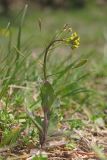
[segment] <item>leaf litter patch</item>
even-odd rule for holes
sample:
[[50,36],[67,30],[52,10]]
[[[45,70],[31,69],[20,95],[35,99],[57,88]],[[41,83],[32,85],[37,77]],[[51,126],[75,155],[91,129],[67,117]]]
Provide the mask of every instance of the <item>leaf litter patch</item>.
[[[25,146],[20,143],[15,147],[10,147],[0,148],[0,156],[4,158],[1,159],[12,160],[36,160],[37,157],[41,155],[43,156],[41,157],[48,157],[44,159],[43,160],[47,159],[52,160],[106,160],[107,158],[107,129],[105,128],[103,128],[103,129],[97,126],[95,126],[90,122],[87,127],[86,127],[83,129],[74,129],[74,130],[69,132],[70,134],[66,136],[67,135],[53,137],[53,139],[48,141],[42,150],[41,148],[34,146],[36,145],[26,146]],[[42,158],[40,159],[41,160],[42,160]]]

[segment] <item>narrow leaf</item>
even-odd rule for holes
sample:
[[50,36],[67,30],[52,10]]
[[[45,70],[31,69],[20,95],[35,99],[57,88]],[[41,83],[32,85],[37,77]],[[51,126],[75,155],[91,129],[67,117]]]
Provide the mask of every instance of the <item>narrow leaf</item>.
[[78,68],[82,66],[87,63],[87,59],[84,59],[82,60],[73,67],[74,68]]
[[30,112],[27,108],[27,112],[28,116],[32,121],[37,128],[41,133],[43,133],[43,129],[41,125],[38,121],[39,120],[35,120],[37,119],[33,116],[32,112]]

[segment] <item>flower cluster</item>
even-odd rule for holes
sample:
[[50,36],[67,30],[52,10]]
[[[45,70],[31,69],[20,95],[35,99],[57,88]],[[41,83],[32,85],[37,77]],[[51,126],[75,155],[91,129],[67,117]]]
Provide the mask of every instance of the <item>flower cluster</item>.
[[79,47],[80,43],[80,38],[75,31],[69,38],[64,39],[65,43],[72,46],[70,47],[73,49],[74,49]]

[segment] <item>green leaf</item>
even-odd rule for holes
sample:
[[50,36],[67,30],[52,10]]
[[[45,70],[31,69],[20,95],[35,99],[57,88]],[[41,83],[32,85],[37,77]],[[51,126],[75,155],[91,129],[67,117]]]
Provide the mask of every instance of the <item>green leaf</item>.
[[70,127],[71,129],[76,128],[74,129],[82,128],[84,124],[80,119],[71,119],[69,122]]
[[63,87],[56,92],[56,96],[59,95],[65,94],[77,88],[78,87],[78,83],[77,82],[73,82],[70,84],[68,84]]
[[50,108],[52,105],[54,101],[54,90],[51,84],[47,81],[45,81],[42,86],[41,89],[41,94],[40,94],[42,101],[42,107]]
[[48,160],[47,157],[45,157],[41,155],[41,156],[36,157],[38,156],[33,157],[33,159],[31,160]]
[[77,58],[76,60],[71,63],[68,65],[63,69],[59,72],[58,77],[54,80],[53,85],[57,85],[56,84],[62,77],[64,77],[64,75],[70,71],[70,70],[74,68],[75,67],[73,67],[78,60]]
[[22,15],[21,20],[19,27],[17,41],[17,49],[20,50],[21,37],[22,27],[25,17],[27,11],[28,5],[24,5],[26,6],[24,7]]
[[73,67],[74,68],[78,68],[82,66],[87,63],[87,59],[84,59],[82,60]]
[[15,127],[17,128],[14,128],[10,130],[5,131],[3,134],[3,136],[1,142],[0,147],[3,146],[12,144],[16,143],[16,142],[20,135],[21,129],[20,127]]
[[67,93],[63,95],[62,94],[62,98],[70,96],[73,96],[77,94],[85,92],[89,92],[89,90],[85,88],[76,88],[78,89],[70,90],[72,91]]
[[35,116],[35,118],[32,113],[32,112],[27,109],[27,114],[28,116],[32,121],[37,128],[41,133],[43,133],[43,129],[41,124],[41,120],[40,117],[36,116],[38,117]]
[[[16,63],[19,59],[19,52],[21,48],[21,42],[22,28],[25,17],[27,11],[28,5],[26,4],[23,10],[21,20],[19,26],[17,40],[17,48],[18,52],[16,51],[17,54],[16,59]],[[17,66],[17,63],[16,64]]]

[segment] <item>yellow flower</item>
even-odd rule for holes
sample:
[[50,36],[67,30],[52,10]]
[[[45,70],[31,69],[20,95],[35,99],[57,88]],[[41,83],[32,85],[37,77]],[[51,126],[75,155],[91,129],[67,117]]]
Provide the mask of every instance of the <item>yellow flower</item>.
[[77,37],[78,37],[77,33],[75,32],[71,35],[70,39],[72,40]]
[[72,45],[72,47],[70,48],[74,49],[80,47],[76,45]]
[[71,48],[74,49],[79,47],[80,43],[80,36],[79,38],[76,32],[74,32],[70,37],[65,39],[64,41],[69,45],[71,45]]

